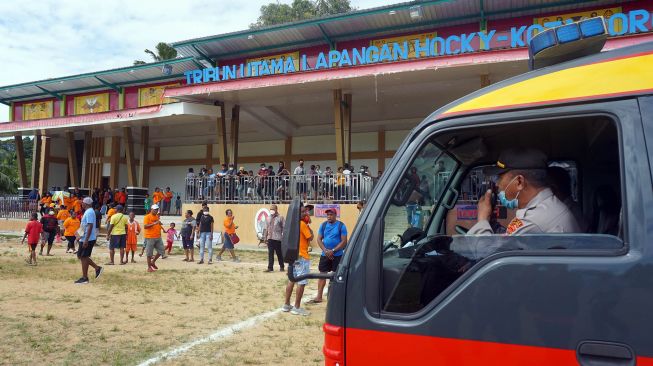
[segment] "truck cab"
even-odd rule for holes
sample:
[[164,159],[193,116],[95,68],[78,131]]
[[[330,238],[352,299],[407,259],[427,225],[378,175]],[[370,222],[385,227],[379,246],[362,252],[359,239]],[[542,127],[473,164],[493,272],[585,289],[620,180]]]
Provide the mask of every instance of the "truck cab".
[[[539,69],[477,91],[432,113],[406,138],[374,191],[358,221],[337,271],[332,273],[324,332],[325,365],[400,365],[407,364],[454,365],[653,365],[653,184],[652,180],[653,134],[653,43],[641,45],[585,56],[549,64],[541,59]],[[545,153],[549,166],[567,178],[547,182],[568,206],[579,223],[577,232],[546,232],[509,235],[505,232],[516,212],[498,204],[493,213],[493,235],[466,235],[466,231],[476,222],[476,201],[497,179],[485,173],[486,167],[496,165],[502,151],[516,147],[534,148]],[[552,45],[543,47],[537,36],[530,42],[534,63],[538,63],[537,52],[559,46],[555,28]]]

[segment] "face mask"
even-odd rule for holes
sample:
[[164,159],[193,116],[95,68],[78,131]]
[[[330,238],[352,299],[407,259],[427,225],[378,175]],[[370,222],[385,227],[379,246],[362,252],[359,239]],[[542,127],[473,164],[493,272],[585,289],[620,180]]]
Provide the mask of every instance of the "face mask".
[[[514,199],[510,200],[507,199],[506,196],[505,190],[499,192],[498,197],[499,200],[501,204],[502,205],[508,209],[514,209],[518,207],[518,197],[520,193],[520,192],[517,193]],[[507,189],[517,177],[514,177],[509,183],[506,187],[506,189]]]

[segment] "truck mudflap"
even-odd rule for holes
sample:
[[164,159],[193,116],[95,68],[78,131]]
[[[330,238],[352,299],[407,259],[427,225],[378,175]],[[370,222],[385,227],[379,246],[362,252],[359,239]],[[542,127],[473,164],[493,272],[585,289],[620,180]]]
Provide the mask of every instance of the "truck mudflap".
[[[339,362],[334,358],[327,356],[326,349],[336,350],[336,334],[341,334],[344,328],[329,326],[329,334],[325,323],[325,365],[376,365],[466,365],[507,366],[566,366],[591,365],[595,363],[583,363],[583,356],[577,349],[563,349],[460,339],[456,339],[389,332],[347,328],[346,363]],[[635,357],[631,359],[612,359],[613,363],[604,364],[625,365],[653,366],[653,357]],[[392,348],[393,352],[387,352],[388,348]],[[380,347],[386,351],[379,352]]]

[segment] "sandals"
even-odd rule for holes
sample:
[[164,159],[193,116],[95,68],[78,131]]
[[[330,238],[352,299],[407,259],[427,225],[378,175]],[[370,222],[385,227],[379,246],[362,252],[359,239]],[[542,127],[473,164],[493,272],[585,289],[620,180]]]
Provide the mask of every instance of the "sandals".
[[306,304],[318,304],[323,302],[323,300],[320,300],[312,299],[308,301],[307,300]]

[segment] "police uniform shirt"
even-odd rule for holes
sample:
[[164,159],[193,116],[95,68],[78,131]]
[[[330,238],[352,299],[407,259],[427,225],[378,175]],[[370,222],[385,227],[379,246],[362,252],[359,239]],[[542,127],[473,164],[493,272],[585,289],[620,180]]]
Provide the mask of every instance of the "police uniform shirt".
[[[528,204],[525,208],[519,209],[516,212],[515,218],[511,221],[506,230],[506,235],[515,235],[545,233],[579,233],[580,229],[572,212],[563,202],[556,198],[551,189],[547,188],[538,193]],[[473,226],[468,232],[469,235],[481,235],[494,234],[488,221],[483,219]]]

